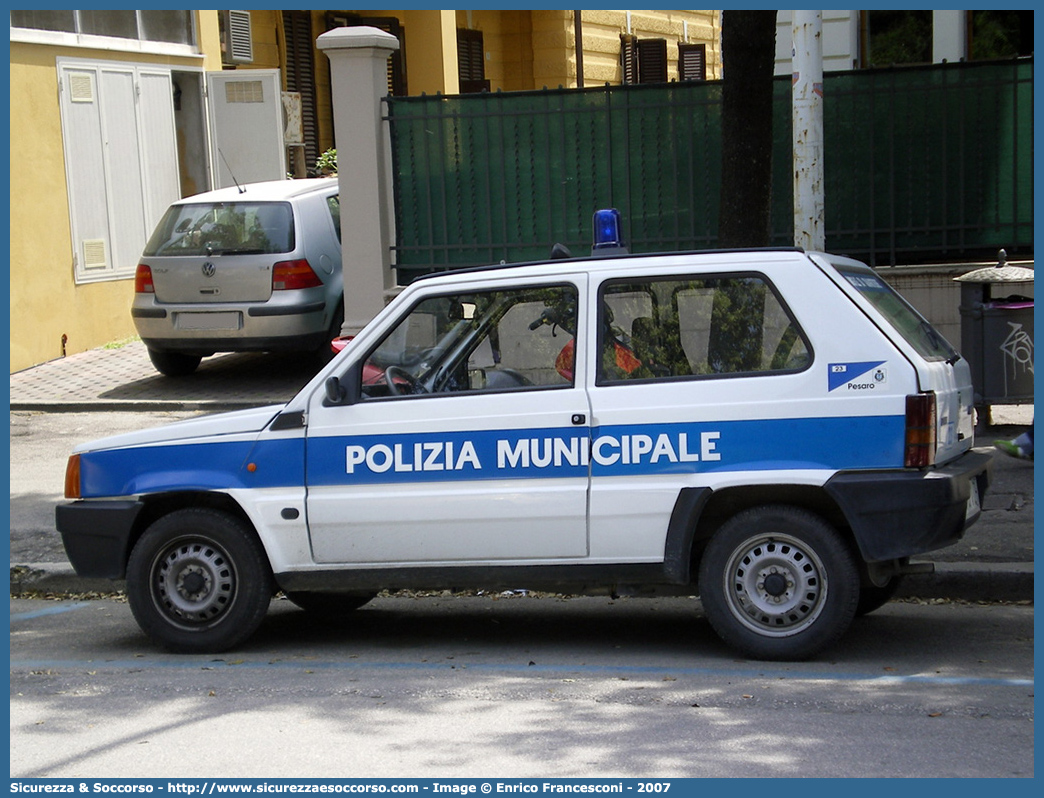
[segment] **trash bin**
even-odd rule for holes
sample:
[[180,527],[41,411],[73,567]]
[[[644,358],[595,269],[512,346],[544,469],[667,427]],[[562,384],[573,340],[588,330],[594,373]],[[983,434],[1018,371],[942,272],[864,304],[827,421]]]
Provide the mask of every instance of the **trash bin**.
[[961,352],[971,366],[975,406],[982,407],[997,404],[1024,404],[1033,402],[1033,340],[1034,334],[1033,269],[1007,264],[1005,252],[1001,250],[998,265],[976,270],[954,279],[961,284]]

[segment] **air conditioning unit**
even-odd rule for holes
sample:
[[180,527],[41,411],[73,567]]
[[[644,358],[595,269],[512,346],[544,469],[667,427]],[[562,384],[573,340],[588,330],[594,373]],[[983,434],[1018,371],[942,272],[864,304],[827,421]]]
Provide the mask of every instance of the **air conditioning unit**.
[[241,10],[229,10],[222,12],[222,63],[231,65],[253,62],[250,12]]

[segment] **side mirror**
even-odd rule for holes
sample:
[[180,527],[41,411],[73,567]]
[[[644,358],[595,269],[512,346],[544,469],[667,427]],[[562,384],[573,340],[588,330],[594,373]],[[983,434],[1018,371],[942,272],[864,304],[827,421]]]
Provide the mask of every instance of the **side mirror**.
[[340,378],[335,375],[328,377],[324,382],[325,398],[323,404],[327,406],[336,406],[351,405],[360,401],[361,371],[362,365],[356,361]]
[[347,397],[347,392],[340,382],[338,376],[330,376],[325,382],[326,405],[341,405]]

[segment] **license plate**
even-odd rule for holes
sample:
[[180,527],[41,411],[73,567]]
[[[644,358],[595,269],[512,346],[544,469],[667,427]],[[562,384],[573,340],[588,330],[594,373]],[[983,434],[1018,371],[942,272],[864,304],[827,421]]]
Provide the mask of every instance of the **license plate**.
[[972,519],[981,512],[981,507],[978,488],[976,482],[973,480],[970,487],[971,487],[970,497],[966,506],[966,521]]
[[183,312],[176,314],[175,325],[178,330],[239,330],[241,326],[241,313],[237,311],[228,311],[224,312]]

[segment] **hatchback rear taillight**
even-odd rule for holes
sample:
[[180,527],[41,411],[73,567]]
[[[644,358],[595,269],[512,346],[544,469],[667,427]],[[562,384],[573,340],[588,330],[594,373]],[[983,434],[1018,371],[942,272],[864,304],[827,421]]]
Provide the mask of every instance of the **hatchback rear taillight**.
[[935,464],[936,446],[936,397],[933,392],[906,396],[906,423],[904,461],[904,466],[911,468],[924,468]]
[[144,264],[138,264],[135,276],[135,293],[155,293],[152,275],[151,268]]
[[272,287],[273,291],[312,288],[321,286],[322,282],[305,259],[279,262],[274,265],[273,270]]

